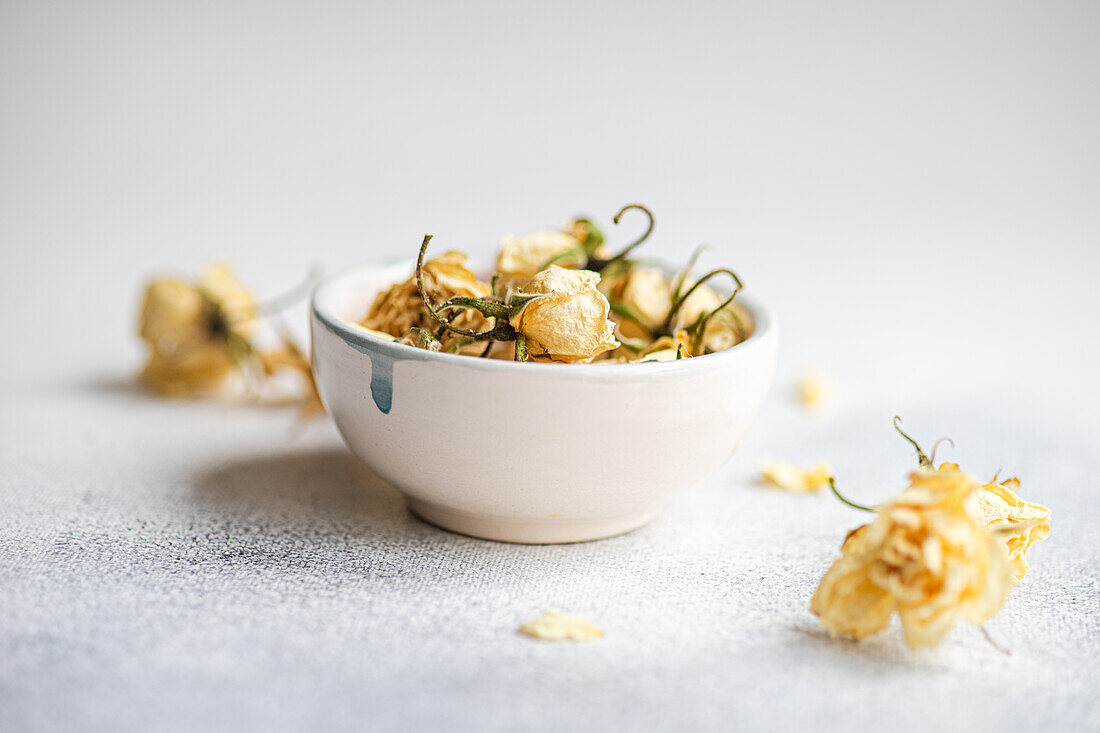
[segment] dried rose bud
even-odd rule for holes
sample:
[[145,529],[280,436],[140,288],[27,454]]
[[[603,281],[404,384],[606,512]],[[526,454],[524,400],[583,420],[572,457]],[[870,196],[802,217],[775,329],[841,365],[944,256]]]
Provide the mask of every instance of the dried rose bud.
[[569,234],[557,231],[540,231],[517,237],[505,236],[501,240],[496,269],[505,282],[523,284],[538,272],[545,268],[552,262],[562,267],[579,267],[585,262],[586,256],[580,242]]
[[255,309],[254,299],[227,267],[218,266],[206,269],[197,285],[169,278],[155,280],[146,287],[140,320],[140,336],[151,348],[150,358],[142,373],[142,379],[151,389],[162,394],[182,396],[213,390],[221,386],[234,367],[250,348],[248,338]]
[[542,295],[531,300],[510,317],[509,322],[516,332],[525,336],[527,352],[531,357],[570,363],[583,363],[618,346],[614,333],[614,323],[608,320],[611,305],[597,287],[600,276],[594,272],[582,270],[570,270],[554,265],[534,276],[520,291],[523,295]]

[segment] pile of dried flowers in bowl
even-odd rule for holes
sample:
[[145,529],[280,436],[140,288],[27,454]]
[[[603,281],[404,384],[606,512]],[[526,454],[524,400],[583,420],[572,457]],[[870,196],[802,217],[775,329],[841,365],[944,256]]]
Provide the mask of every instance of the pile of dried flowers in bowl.
[[[753,326],[749,312],[733,301],[743,285],[734,270],[718,267],[696,278],[691,273],[700,250],[673,276],[665,269],[632,256],[653,231],[653,216],[645,206],[630,203],[612,219],[616,225],[628,210],[645,214],[649,223],[639,238],[612,255],[599,228],[589,218],[573,218],[560,231],[543,231],[502,239],[493,271],[487,282],[480,280],[467,265],[467,255],[456,250],[425,260],[431,234],[423,238],[414,276],[379,293],[359,325],[377,336],[418,348],[479,357],[575,364],[653,362],[696,357],[734,347],[752,334]],[[724,276],[733,283],[732,293],[724,297],[707,283]]]

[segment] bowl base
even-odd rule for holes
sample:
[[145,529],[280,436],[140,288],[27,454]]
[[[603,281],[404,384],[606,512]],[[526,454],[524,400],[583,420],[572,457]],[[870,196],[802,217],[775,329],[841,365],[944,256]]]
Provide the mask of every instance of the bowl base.
[[552,518],[540,519],[506,518],[473,514],[412,498],[407,496],[408,506],[415,515],[428,523],[449,531],[481,539],[526,544],[547,544],[581,542],[602,539],[632,531],[650,522],[659,513],[659,509],[607,519],[590,520],[586,519]]

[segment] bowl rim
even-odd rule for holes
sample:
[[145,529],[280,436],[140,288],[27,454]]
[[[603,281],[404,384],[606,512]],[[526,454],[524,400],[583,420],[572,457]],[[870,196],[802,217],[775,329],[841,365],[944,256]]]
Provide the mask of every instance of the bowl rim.
[[601,381],[617,381],[645,376],[680,374],[705,368],[720,369],[744,358],[751,352],[766,348],[775,339],[777,328],[772,313],[752,297],[738,294],[738,302],[748,310],[753,317],[754,331],[746,340],[731,348],[697,357],[661,362],[566,364],[550,362],[517,362],[512,360],[481,358],[444,352],[429,351],[382,339],[355,323],[343,319],[335,313],[334,292],[350,281],[370,275],[374,278],[392,271],[396,276],[393,282],[397,283],[408,277],[408,272],[415,264],[415,260],[403,259],[381,263],[362,263],[343,268],[322,279],[310,296],[310,312],[314,319],[349,345],[367,356],[373,351],[395,360],[417,360],[489,371],[526,373],[530,375],[551,373],[556,376],[589,380],[597,378]]

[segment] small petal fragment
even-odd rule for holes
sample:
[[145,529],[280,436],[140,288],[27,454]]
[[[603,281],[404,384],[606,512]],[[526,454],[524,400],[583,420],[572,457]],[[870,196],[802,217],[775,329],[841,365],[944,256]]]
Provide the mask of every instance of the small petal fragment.
[[820,463],[809,469],[802,469],[792,464],[779,462],[767,462],[761,466],[762,477],[767,482],[779,488],[795,493],[806,493],[816,491],[827,485],[829,478],[834,474],[830,465],[826,463]]
[[603,631],[592,623],[578,616],[560,613],[553,610],[547,610],[541,618],[526,622],[519,626],[518,632],[537,639],[549,641],[589,641],[603,638]]
[[797,386],[799,401],[806,407],[812,409],[821,409],[829,400],[831,393],[831,388],[828,382],[818,374],[805,374],[798,382]]

